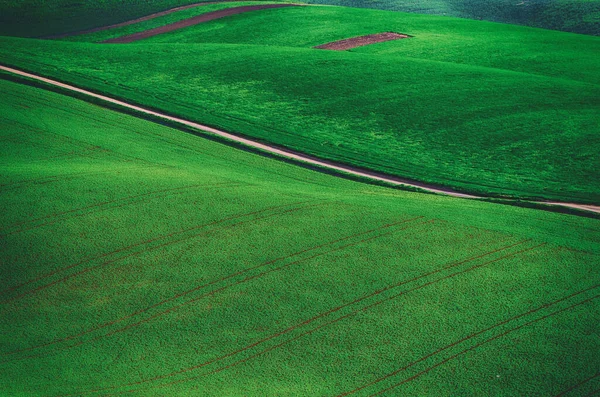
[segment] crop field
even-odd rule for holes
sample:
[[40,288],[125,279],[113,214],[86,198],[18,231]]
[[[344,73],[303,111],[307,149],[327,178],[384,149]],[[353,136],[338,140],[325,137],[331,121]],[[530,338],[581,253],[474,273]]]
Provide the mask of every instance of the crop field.
[[599,36],[600,32],[600,0],[529,0],[525,1],[497,0],[480,1],[476,0],[380,0],[376,1],[366,0],[307,0],[308,3],[379,9],[406,12],[441,15],[522,25]]
[[176,7],[206,2],[199,0],[129,0],[125,8],[121,0],[83,0],[75,2],[68,0],[0,0],[0,35],[7,35],[25,37],[37,37],[78,31],[118,23]]
[[[0,38],[0,55],[5,63],[127,99],[183,117],[313,155],[398,176],[485,195],[594,203],[600,202],[600,179],[597,164],[599,142],[600,71],[600,38],[461,19],[348,8],[311,6],[255,11],[220,19],[125,45],[117,45],[9,38]],[[343,52],[317,50],[313,47],[333,41],[380,32],[397,32],[413,38],[367,46]],[[134,24],[117,31],[105,31],[87,38],[93,42],[139,30]],[[227,3],[232,7],[249,3]]]
[[345,180],[244,151],[41,89],[0,79],[1,201],[0,388],[3,395],[321,395],[559,395],[582,395],[598,388],[600,299],[600,220],[403,191]]
[[[552,212],[538,202],[509,205],[405,190],[244,146],[240,143],[98,99],[0,70],[0,396],[449,396],[590,396],[600,392],[600,214],[580,216]],[[600,205],[600,37],[441,16],[319,5],[298,5],[241,12],[143,39],[138,34],[248,6],[281,4],[277,2],[225,2],[186,7],[198,1],[114,1],[0,1],[0,63],[261,142],[340,164],[490,197]],[[457,2],[429,1],[432,14]],[[107,29],[95,29],[143,17],[141,21]],[[106,44],[129,36],[137,40],[128,44]]]

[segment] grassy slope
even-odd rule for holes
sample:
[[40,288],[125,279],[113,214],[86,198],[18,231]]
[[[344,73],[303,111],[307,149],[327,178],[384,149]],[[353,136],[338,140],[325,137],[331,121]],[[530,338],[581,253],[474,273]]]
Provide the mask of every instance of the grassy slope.
[[[76,35],[63,38],[63,40],[85,42],[99,42],[114,38],[132,34],[140,32],[169,24],[188,18],[214,11],[235,7],[247,5],[253,5],[257,3],[255,0],[251,2],[237,2],[233,3],[227,2],[216,4],[208,4],[189,9],[174,12],[170,14],[127,26],[114,28],[98,32]],[[261,1],[261,3],[269,4],[274,2]]]
[[473,19],[508,23],[600,36],[600,0],[529,0],[525,1],[503,0],[383,0],[376,1],[367,0],[310,0],[306,2],[314,4],[324,4],[409,12],[454,16]]
[[[398,175],[476,192],[526,197],[540,197],[596,203],[600,201],[600,179],[595,164],[598,154],[599,59],[600,39],[589,37],[504,25],[447,18],[332,7],[307,7],[256,12],[216,21],[127,46],[109,46],[2,39],[0,51],[5,62],[124,97],[200,121],[321,156]],[[410,33],[416,38],[376,45],[343,53],[309,49],[314,45],[340,38],[388,30]]]
[[[357,388],[418,360],[416,364],[355,394],[367,396],[413,376],[417,377],[393,390],[404,395],[494,395],[557,394],[594,374],[599,365],[597,328],[600,312],[597,283],[600,260],[600,220],[380,188],[339,179],[247,153],[52,93],[0,80],[1,179],[0,258],[0,392],[5,395],[50,395],[99,391],[91,395],[134,390],[134,395],[332,395]],[[595,390],[597,380],[576,388],[577,393]]]
[[125,6],[123,0],[84,0],[75,2],[70,0],[0,0],[0,35],[7,35],[25,37],[33,37],[72,32],[109,25],[126,21],[179,6],[209,1],[206,0],[127,0]]

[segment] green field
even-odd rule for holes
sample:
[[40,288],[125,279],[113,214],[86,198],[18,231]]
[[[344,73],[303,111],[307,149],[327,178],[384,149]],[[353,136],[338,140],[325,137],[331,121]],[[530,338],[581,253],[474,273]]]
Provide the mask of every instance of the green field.
[[[524,1],[502,0],[368,0],[308,0],[307,3],[333,5],[460,17],[470,19],[509,23],[600,36],[600,0],[528,0]],[[32,37],[77,31],[121,22],[174,7],[203,2],[202,0],[127,0],[127,7],[123,7],[123,2],[114,0],[84,0],[76,2],[68,0],[0,0],[0,35]]]
[[[3,62],[124,98],[223,129],[326,158],[391,174],[486,195],[596,203],[600,202],[600,176],[598,172],[600,85],[600,38],[461,19],[335,7],[296,7],[252,12],[218,20],[128,45],[107,45],[9,38],[0,38],[0,52]],[[382,31],[398,31],[415,37],[342,52],[315,50],[312,46],[348,37]],[[95,42],[120,33],[110,31],[87,38]],[[132,26],[120,31],[125,34],[139,28]]]
[[593,35],[600,36],[600,0],[530,0],[524,1],[502,0],[384,0],[308,0],[307,3],[369,8],[416,13],[454,16],[464,18],[507,23]]
[[[0,396],[441,396],[589,396],[600,391],[600,215],[579,216],[408,191],[367,182],[261,153],[201,132],[106,107],[97,101],[0,71]],[[58,40],[0,37],[0,62],[253,139],[354,166],[488,196],[600,204],[600,37],[439,16],[328,6],[310,6],[263,10],[220,19],[127,45],[98,44],[104,40],[150,29],[207,12],[250,3],[209,4],[125,27]],[[38,2],[36,12],[27,11],[33,0],[0,1],[0,34],[30,36],[64,33],[123,21],[192,1],[138,1],[120,8],[115,0]],[[316,45],[350,37],[389,31],[410,34],[411,38],[338,52],[314,49]],[[431,0],[431,8],[455,3]],[[371,4],[382,8],[392,1]]]
[[240,150],[41,89],[0,80],[1,202],[0,394],[14,396],[47,395],[203,395],[370,395],[391,388],[387,395],[497,395],[554,395],[576,386],[570,395],[582,395],[599,387],[598,378],[585,382],[600,367],[598,353],[600,221],[540,211],[396,190],[344,180]]
[[201,0],[128,0],[125,8],[121,0],[84,0],[75,2],[70,0],[0,0],[0,35],[6,35],[26,37],[36,37],[78,31],[122,22],[179,6],[204,2]]

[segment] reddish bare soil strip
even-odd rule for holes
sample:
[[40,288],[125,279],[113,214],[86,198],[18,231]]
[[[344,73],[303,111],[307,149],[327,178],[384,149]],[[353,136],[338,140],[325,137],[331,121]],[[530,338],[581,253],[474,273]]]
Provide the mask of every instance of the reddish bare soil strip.
[[[6,66],[0,65],[0,70],[13,74],[38,81],[91,97],[132,110],[190,127],[243,145],[285,158],[312,165],[347,175],[352,175],[383,182],[398,186],[405,186],[417,188],[428,192],[466,199],[481,199],[486,197],[462,193],[453,189],[392,176],[335,162],[322,159],[302,153],[261,143],[204,125],[158,112],[86,90],[67,84]],[[595,213],[600,213],[600,205],[587,205],[563,202],[533,201],[531,202],[554,206],[575,208]]]
[[104,41],[103,43],[129,43],[162,34],[214,20],[237,14],[253,11],[273,8],[277,8],[297,6],[296,4],[261,4],[263,5],[258,5],[234,7],[222,10],[211,12],[183,20],[156,28],[137,33],[124,36]]
[[234,1],[232,0],[224,0],[226,1],[214,2],[204,2],[191,4],[186,6],[182,6],[156,13],[143,17],[116,24],[85,30],[70,33],[48,36],[44,37],[47,39],[58,39],[78,35],[89,34],[111,29],[123,27],[153,19],[167,15],[175,12],[193,8],[205,5],[215,4],[222,3],[228,1]]
[[412,37],[408,35],[391,32],[385,32],[383,33],[373,34],[346,39],[324,44],[313,48],[339,51],[343,51],[362,46],[383,42],[397,40]]

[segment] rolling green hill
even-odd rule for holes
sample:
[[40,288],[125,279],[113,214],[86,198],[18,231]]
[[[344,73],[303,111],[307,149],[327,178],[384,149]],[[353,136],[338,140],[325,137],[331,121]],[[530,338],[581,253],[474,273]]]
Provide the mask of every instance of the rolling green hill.
[[419,13],[441,15],[522,25],[599,36],[600,32],[600,0],[525,0],[521,1],[507,0],[368,0],[308,0],[307,2],[313,4],[324,4]]
[[598,388],[598,355],[600,220],[390,189],[345,180],[241,150],[37,88],[0,80],[0,252],[0,394],[14,396],[45,395],[354,395],[482,395],[515,396],[529,393],[583,395]]
[[[599,142],[600,77],[599,38],[514,26],[441,17],[336,7],[298,7],[257,11],[213,21],[128,45],[111,45],[0,38],[0,53],[4,62],[164,110],[177,115],[310,154],[403,177],[488,195],[600,203],[600,178],[597,165]],[[409,39],[368,46],[341,53],[310,48],[329,41],[382,31],[395,31],[415,36]],[[108,31],[86,38],[95,41],[118,35],[119,31]],[[132,26],[119,32],[125,34],[136,26]]]
[[[600,36],[600,0],[528,0],[522,1],[502,0],[322,0],[308,0],[307,3],[333,5],[460,17],[470,19],[509,23]],[[109,0],[94,1],[86,0],[74,2],[69,0],[0,0],[0,35],[32,37],[77,31],[121,22],[174,7],[204,2],[200,0],[152,0],[146,1],[128,0],[125,5],[123,1]]]
[[129,0],[125,2],[118,0],[84,0],[80,1],[64,0],[0,0],[0,35],[31,37],[43,36],[71,32],[104,26],[122,22],[172,8],[207,1],[197,0]]

